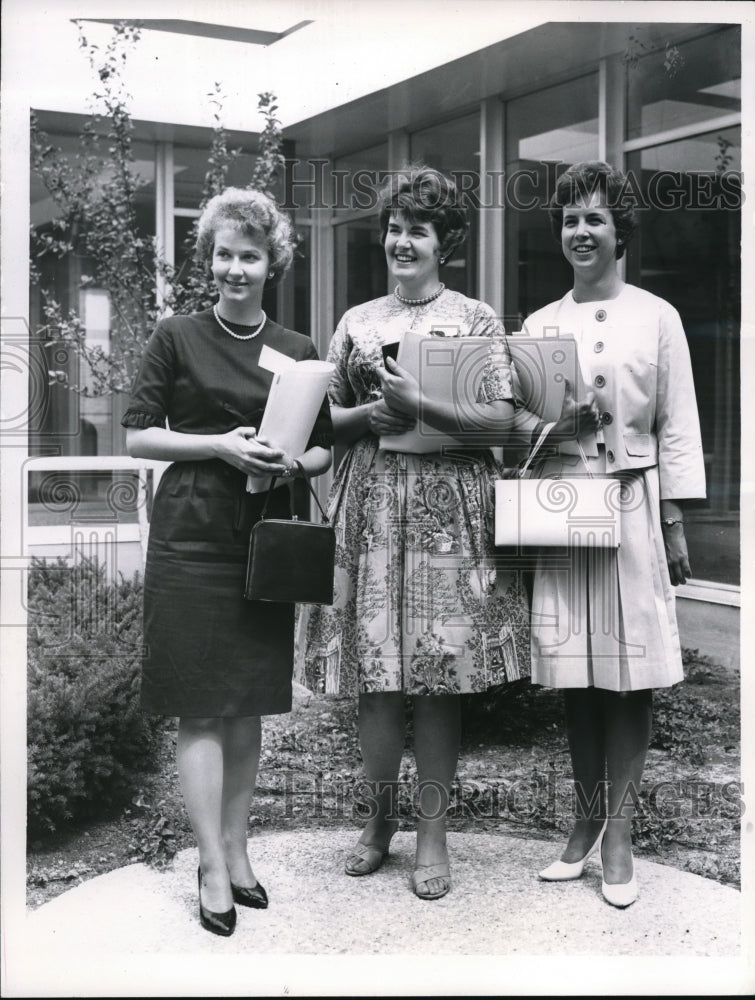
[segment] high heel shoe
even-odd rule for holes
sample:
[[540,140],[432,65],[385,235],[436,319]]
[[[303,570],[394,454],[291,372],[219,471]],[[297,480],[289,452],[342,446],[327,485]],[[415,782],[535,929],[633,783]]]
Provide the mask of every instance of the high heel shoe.
[[[604,899],[611,905],[618,908],[626,908],[636,901],[639,895],[638,886],[634,870],[634,865],[632,861],[632,875],[628,883],[610,884],[605,882],[605,879],[602,880],[602,894]],[[602,848],[601,850],[601,867],[602,865]]]
[[596,840],[581,860],[571,863],[558,860],[539,872],[538,877],[545,881],[563,881],[579,879],[583,874],[586,863],[592,854],[600,848],[607,824],[606,819]]
[[234,902],[240,905],[256,909],[266,909],[268,906],[268,897],[265,888],[258,882],[254,887],[247,887],[237,886],[231,881],[231,889]]
[[217,935],[224,936],[232,936],[236,925],[236,911],[234,907],[224,912],[215,912],[205,909],[202,903],[201,892],[201,883],[202,879],[201,866],[198,870],[199,911],[200,923],[203,928]]

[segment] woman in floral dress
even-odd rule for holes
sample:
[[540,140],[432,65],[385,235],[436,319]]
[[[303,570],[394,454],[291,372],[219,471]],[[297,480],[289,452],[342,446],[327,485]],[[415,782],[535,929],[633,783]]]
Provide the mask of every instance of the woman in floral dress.
[[493,337],[478,402],[474,404],[477,427],[490,427],[500,440],[501,421],[512,415],[509,364],[501,325],[490,306],[448,289],[439,281],[439,268],[465,239],[467,215],[453,183],[433,169],[412,167],[384,192],[379,223],[388,266],[397,283],[394,293],[348,310],[337,327],[327,358],[337,366],[329,392],[336,441],[349,446],[337,474],[330,497],[330,512],[337,530],[335,605],[313,610],[308,631],[306,678],[309,687],[328,693],[358,693],[361,749],[370,796],[368,821],[356,847],[345,860],[348,875],[369,875],[382,865],[398,823],[393,810],[405,736],[404,697],[412,697],[419,798],[414,890],[423,899],[441,898],[450,888],[445,822],[449,791],[456,770],[460,731],[460,696],[529,675],[527,613],[514,575],[495,582],[492,533],[492,489],[497,467],[489,448],[479,444],[445,453],[418,454],[381,449],[380,438],[402,433],[415,425],[417,413],[442,432],[459,432],[455,406],[425,398],[417,381],[391,361],[384,361],[380,347],[407,332]]

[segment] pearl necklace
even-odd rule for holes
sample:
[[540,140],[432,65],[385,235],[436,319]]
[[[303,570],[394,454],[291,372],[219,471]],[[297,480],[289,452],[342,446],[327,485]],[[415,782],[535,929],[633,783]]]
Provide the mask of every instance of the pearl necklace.
[[221,328],[232,337],[237,340],[248,341],[258,336],[264,327],[267,319],[266,312],[262,312],[263,317],[257,330],[248,335],[240,335],[231,330],[221,319],[218,312],[217,303],[213,307],[214,317]]
[[415,299],[408,298],[401,295],[398,290],[398,285],[394,289],[394,294],[397,300],[404,305],[417,307],[428,304],[436,299],[441,295],[445,288],[445,284],[441,282],[438,289],[433,293],[427,297]]

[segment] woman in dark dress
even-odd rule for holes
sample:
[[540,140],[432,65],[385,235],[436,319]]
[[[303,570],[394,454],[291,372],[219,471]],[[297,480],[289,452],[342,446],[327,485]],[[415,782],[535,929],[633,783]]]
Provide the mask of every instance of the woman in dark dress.
[[[179,716],[177,763],[184,799],[199,847],[200,921],[208,931],[231,935],[237,918],[233,903],[265,909],[267,894],[255,877],[247,856],[247,822],[259,761],[262,716],[290,711],[294,640],[294,605],[248,602],[243,597],[248,539],[267,494],[246,492],[247,474],[292,476],[297,459],[311,476],[329,468],[332,433],[328,405],[324,402],[304,455],[291,455],[257,433],[273,374],[258,365],[263,345],[299,360],[318,357],[310,339],[270,321],[261,308],[264,287],[282,276],[292,261],[294,241],[290,222],[264,193],[230,188],[208,202],[198,225],[197,255],[209,263],[220,298],[211,310],[161,320],[147,346],[123,423],[128,428],[127,449],[132,456],[173,462],[163,474],[153,505],[145,579],[145,658],[143,664],[142,707],[152,713]],[[272,494],[271,516],[288,516],[288,489],[285,483]]]

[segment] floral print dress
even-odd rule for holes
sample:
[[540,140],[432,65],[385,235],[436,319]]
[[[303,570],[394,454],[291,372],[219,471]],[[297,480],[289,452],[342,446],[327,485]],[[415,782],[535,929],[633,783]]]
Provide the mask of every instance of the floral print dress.
[[[489,449],[457,449],[453,453],[413,454],[382,450],[377,437],[369,434],[352,444],[339,466],[329,499],[329,514],[337,534],[334,605],[311,608],[306,635],[304,683],[313,690],[329,693],[404,691],[408,695],[457,694],[478,691],[529,675],[529,627],[523,593],[513,574],[497,575],[493,542],[493,486],[498,468]],[[487,401],[512,398],[509,364],[502,328],[491,307],[448,290],[425,306],[406,306],[390,295],[350,309],[338,324],[327,358],[337,366],[329,390],[330,404],[352,408],[381,398],[381,385],[377,370],[383,364],[381,345],[396,339],[408,328],[423,334],[439,329],[447,336],[491,336],[491,354],[482,380],[481,397]]]

